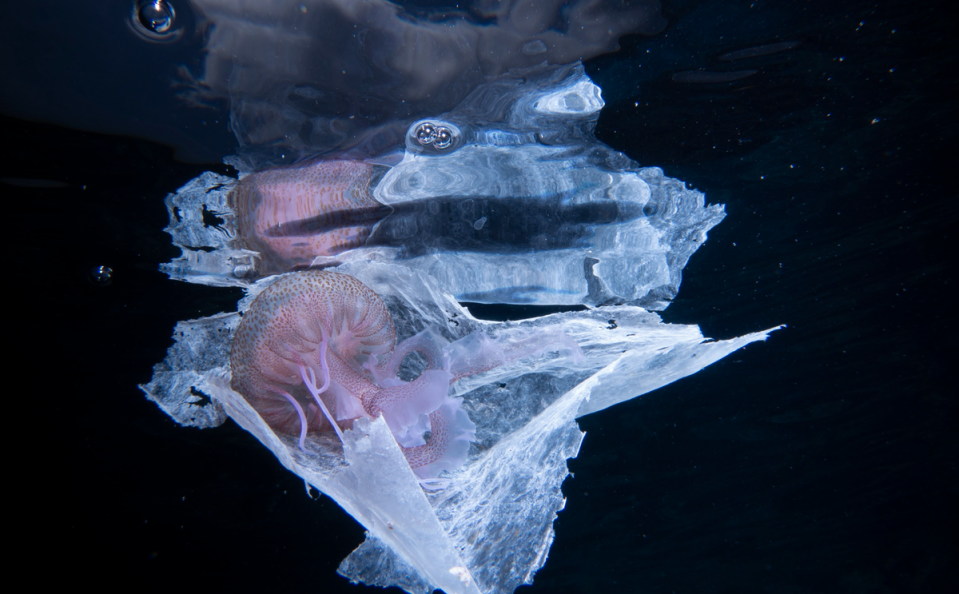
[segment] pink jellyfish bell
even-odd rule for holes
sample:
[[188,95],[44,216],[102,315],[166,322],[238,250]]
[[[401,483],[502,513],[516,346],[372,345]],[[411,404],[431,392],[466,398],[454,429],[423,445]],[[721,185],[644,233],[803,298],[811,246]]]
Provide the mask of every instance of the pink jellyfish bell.
[[[464,464],[476,428],[457,400],[448,396],[449,384],[454,380],[448,357],[430,330],[406,340],[394,352],[395,328],[384,303],[373,291],[350,275],[311,269],[280,278],[257,297],[239,325],[231,347],[231,388],[243,396],[275,432],[298,435],[300,448],[305,450],[308,433],[333,429],[342,441],[342,431],[358,418],[383,415],[414,470],[422,478],[433,478],[443,470],[452,470]],[[412,383],[399,380],[395,374],[403,357],[413,351],[418,351],[427,359],[427,367]],[[430,434],[428,442],[422,437],[427,430]]]

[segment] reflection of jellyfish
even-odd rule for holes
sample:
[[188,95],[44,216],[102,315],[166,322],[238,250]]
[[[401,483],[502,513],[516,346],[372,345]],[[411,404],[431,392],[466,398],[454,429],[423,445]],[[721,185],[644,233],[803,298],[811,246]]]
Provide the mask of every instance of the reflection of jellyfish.
[[249,175],[240,182],[231,196],[231,205],[237,214],[237,246],[260,252],[262,259],[262,273],[267,274],[287,271],[310,265],[318,255],[335,255],[349,249],[362,246],[376,223],[389,213],[389,209],[374,200],[369,188],[374,166],[360,161],[319,161],[306,165],[275,168]]
[[[260,277],[310,266],[333,267],[348,261],[375,258],[431,274],[459,300],[490,303],[591,304],[631,302],[656,310],[665,308],[678,291],[683,266],[724,214],[721,205],[706,206],[703,194],[663,175],[659,168],[643,168],[592,137],[591,132],[603,104],[600,92],[579,66],[546,69],[520,77],[506,77],[478,88],[452,112],[409,125],[402,158],[378,163],[344,159],[315,160],[248,174],[239,181],[207,174],[168,198],[174,242],[184,248],[184,255],[165,268],[175,279],[245,286]],[[220,226],[203,225],[206,212],[222,217]]]

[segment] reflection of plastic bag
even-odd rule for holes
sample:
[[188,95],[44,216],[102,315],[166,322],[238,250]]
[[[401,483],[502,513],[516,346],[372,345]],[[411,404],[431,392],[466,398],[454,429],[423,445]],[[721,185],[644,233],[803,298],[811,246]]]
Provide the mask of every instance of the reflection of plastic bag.
[[[490,303],[571,304],[631,303],[653,310],[663,310],[678,292],[683,267],[714,225],[724,218],[722,205],[705,206],[703,193],[687,189],[681,181],[665,177],[659,168],[643,168],[591,137],[602,103],[600,91],[577,65],[554,68],[522,78],[502,78],[478,88],[450,113],[412,124],[407,135],[405,156],[394,166],[367,177],[367,192],[389,213],[371,221],[369,211],[360,222],[340,222],[339,231],[368,224],[363,245],[339,254],[314,253],[314,263],[325,266],[374,258],[428,273],[459,300]],[[214,285],[246,285],[264,276],[292,269],[292,263],[264,252],[256,238],[246,237],[238,220],[253,215],[236,211],[230,195],[238,181],[207,172],[167,199],[172,221],[167,229],[184,254],[163,268],[172,278]],[[291,221],[299,238],[329,232],[331,221],[344,213],[337,211],[334,216]],[[296,165],[273,175],[287,177],[278,185],[300,183]],[[437,143],[423,132],[428,129],[446,131],[449,143]]]
[[[376,585],[397,585],[411,592],[509,592],[532,579],[532,574],[544,564],[553,537],[552,522],[564,503],[560,485],[567,475],[566,460],[576,455],[583,436],[574,419],[642,394],[690,374],[748,343],[766,338],[768,331],[720,342],[706,342],[695,326],[663,324],[657,315],[634,306],[617,306],[515,322],[495,323],[476,320],[428,276],[386,263],[352,262],[336,269],[357,278],[383,297],[402,339],[432,325],[452,341],[479,330],[494,339],[563,332],[582,348],[584,358],[578,363],[557,352],[514,361],[485,373],[464,378],[452,386],[451,393],[464,398],[464,407],[477,426],[477,441],[465,468],[452,474],[444,489],[427,494],[420,486],[383,420],[359,421],[347,435],[345,455],[308,456],[298,449],[295,436],[276,436],[238,393],[229,389],[228,350],[240,316],[235,313],[179,323],[175,334],[176,342],[143,391],[181,424],[208,427],[222,423],[228,415],[272,450],[283,465],[332,498],[368,529],[368,540],[343,562],[339,571],[350,579]],[[250,295],[240,303],[240,312],[248,308],[253,296],[275,279],[266,279],[250,286]],[[209,395],[212,401],[204,405],[198,393]]]

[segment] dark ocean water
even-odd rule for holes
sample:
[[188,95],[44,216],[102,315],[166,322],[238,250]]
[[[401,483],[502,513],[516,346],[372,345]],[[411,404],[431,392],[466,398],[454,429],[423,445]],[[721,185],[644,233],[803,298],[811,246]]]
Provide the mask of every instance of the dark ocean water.
[[[951,377],[956,319],[954,248],[959,212],[954,181],[959,67],[953,23],[946,3],[665,1],[668,28],[657,36],[626,36],[621,50],[586,62],[606,101],[596,136],[644,165],[656,165],[726,206],[728,215],[687,265],[679,297],[662,315],[669,322],[699,324],[706,336],[723,339],[785,323],[789,327],[669,387],[580,420],[587,436],[563,489],[568,499],[547,564],[521,592],[764,593],[769,594],[951,592],[959,565],[959,396]],[[174,283],[156,269],[177,253],[165,233],[164,196],[206,169],[228,173],[225,165],[177,162],[171,148],[142,139],[81,131],[4,116],[0,122],[6,148],[0,178],[44,180],[57,187],[0,184],[13,241],[7,244],[8,336],[17,355],[10,362],[7,487],[15,541],[36,584],[122,590],[365,592],[334,573],[339,562],[362,541],[362,528],[325,496],[314,501],[265,448],[231,422],[215,431],[180,428],[137,390],[165,354],[174,322],[231,309],[240,292]],[[163,118],[162,104],[117,83],[124,71],[105,71],[96,29],[79,36],[53,12],[40,20],[24,11],[18,31],[71,33],[94,46],[85,72],[67,71],[69,43],[48,54],[11,55],[79,99],[130,92],[124,108],[146,120]],[[788,51],[736,61],[735,69],[757,69],[754,75],[726,83],[680,83],[671,75],[700,68],[732,70],[718,57],[729,51],[776,42],[799,42]],[[231,148],[224,129],[210,123],[206,146]],[[88,272],[100,264],[114,269],[112,283],[98,286]],[[12,94],[31,77],[4,69]],[[527,307],[483,312],[503,316],[529,314]]]

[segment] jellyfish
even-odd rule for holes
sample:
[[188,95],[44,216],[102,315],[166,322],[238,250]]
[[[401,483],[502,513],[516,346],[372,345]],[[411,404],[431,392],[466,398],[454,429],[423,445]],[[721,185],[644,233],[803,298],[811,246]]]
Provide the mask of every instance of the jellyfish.
[[[458,468],[465,458],[475,427],[457,401],[447,396],[449,383],[454,379],[436,341],[428,334],[410,338],[394,352],[395,331],[389,314],[379,297],[356,279],[339,273],[310,270],[282,279],[260,294],[241,323],[232,342],[230,365],[232,372],[231,388],[243,395],[271,428],[280,432],[299,432],[299,447],[303,450],[307,432],[332,428],[342,439],[341,424],[349,428],[358,417],[382,414],[399,442],[423,414],[428,416],[429,442],[402,448],[405,456],[421,478],[431,478],[441,470]],[[391,370],[398,367],[389,356],[401,357],[416,349],[427,357],[427,367],[413,382],[401,382]]]
[[[308,431],[333,430],[342,442],[342,428],[350,428],[359,417],[372,418],[382,415],[418,478],[435,479],[441,472],[458,469],[465,461],[476,428],[458,400],[447,395],[451,383],[479,372],[487,371],[510,360],[539,353],[554,343],[555,335],[513,344],[508,352],[480,334],[468,337],[459,344],[443,350],[448,343],[429,327],[394,347],[395,331],[390,314],[377,294],[350,275],[314,269],[283,276],[256,297],[237,329],[230,350],[231,388],[243,396],[273,431],[299,435],[298,446],[303,452]],[[415,379],[406,383],[396,376],[404,359],[418,351],[427,364]],[[578,346],[560,335],[554,345],[580,357]]]

